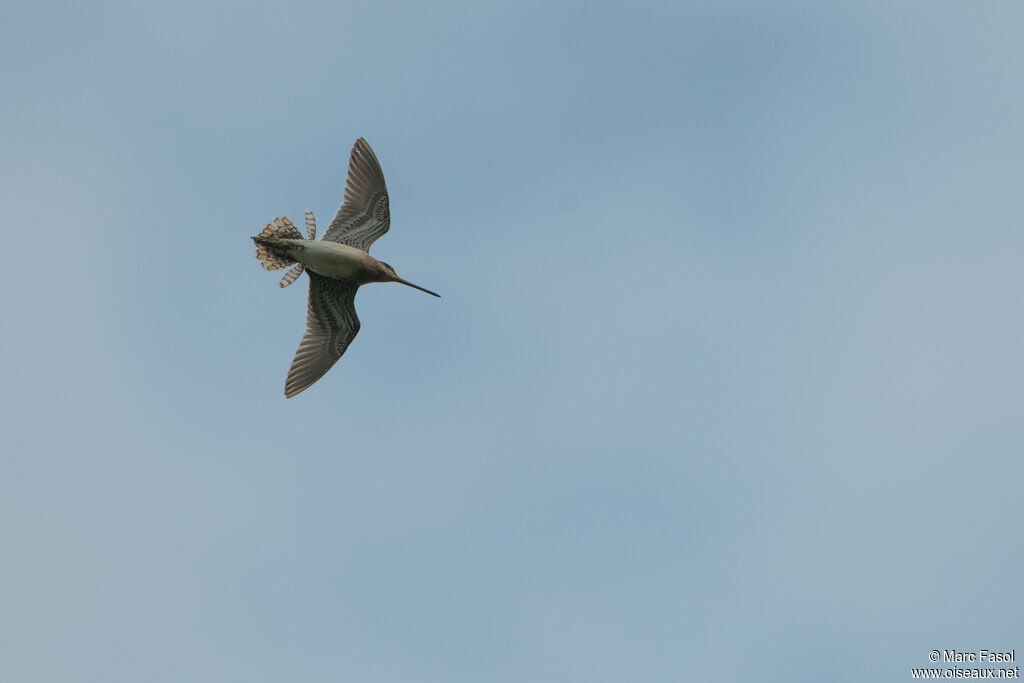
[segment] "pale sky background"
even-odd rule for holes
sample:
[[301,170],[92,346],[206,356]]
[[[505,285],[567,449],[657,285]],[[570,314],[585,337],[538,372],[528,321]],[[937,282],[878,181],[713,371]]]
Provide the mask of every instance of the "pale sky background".
[[[4,213],[0,522],[0,680],[15,683],[327,682],[900,681],[935,649],[1024,651],[1024,517],[1020,506],[1024,442],[1024,89],[1024,10],[1019,2],[641,2],[7,3],[0,26],[0,200]],[[303,328],[306,279],[282,292],[255,261],[250,237],[273,217],[314,209],[323,230],[341,199],[349,149],[364,135],[381,161],[391,196],[392,228],[372,252],[442,299],[396,285],[367,285],[356,298],[363,329],[341,362],[311,390],[285,401],[282,382]]]

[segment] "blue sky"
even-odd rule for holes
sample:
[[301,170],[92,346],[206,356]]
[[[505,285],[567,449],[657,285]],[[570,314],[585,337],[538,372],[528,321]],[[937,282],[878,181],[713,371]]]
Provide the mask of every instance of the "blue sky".
[[[0,480],[0,679],[14,681],[441,681],[902,680],[934,650],[1024,649],[1020,491],[1024,437],[1024,293],[1020,158],[1024,158],[1021,11],[1017,3],[826,3],[795,2],[457,3],[21,3],[7,9],[0,33],[1,200],[7,215],[1,422],[6,444]],[[305,281],[284,291],[257,264],[249,237],[273,217],[314,209],[323,230],[340,201],[349,148],[361,135],[375,148],[391,192],[392,228],[372,252],[443,299],[393,285],[367,285],[356,298],[363,329],[345,356],[314,388],[286,402],[282,382],[304,325]]]

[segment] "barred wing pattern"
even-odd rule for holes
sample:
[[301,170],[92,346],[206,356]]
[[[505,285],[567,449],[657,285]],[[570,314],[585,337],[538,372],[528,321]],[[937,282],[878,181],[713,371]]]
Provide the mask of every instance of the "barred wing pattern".
[[388,231],[390,224],[389,201],[384,178],[378,161],[366,140],[360,137],[352,148],[342,203],[324,235],[323,239],[345,244],[368,252],[373,242]]
[[320,379],[341,357],[358,332],[360,325],[354,306],[354,297],[358,286],[350,282],[325,277],[307,269],[310,282],[307,315],[307,326],[287,376],[284,395],[289,398],[303,391]]

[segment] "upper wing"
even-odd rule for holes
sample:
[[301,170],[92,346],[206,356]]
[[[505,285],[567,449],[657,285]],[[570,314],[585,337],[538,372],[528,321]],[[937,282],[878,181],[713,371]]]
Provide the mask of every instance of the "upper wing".
[[289,398],[305,390],[323,376],[340,358],[361,327],[354,308],[354,297],[358,286],[348,282],[321,276],[310,270],[306,270],[310,280],[307,314],[307,326],[287,376],[285,384],[285,396]]
[[352,147],[343,201],[322,239],[343,243],[367,251],[374,241],[388,231],[390,224],[389,201],[384,178],[378,161],[366,140],[360,137]]

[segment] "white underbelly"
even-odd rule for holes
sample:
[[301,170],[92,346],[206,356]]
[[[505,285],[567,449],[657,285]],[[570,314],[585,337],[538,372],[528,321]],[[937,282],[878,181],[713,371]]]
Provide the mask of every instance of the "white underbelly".
[[361,250],[334,242],[322,240],[302,242],[302,251],[298,255],[302,263],[309,269],[321,275],[332,278],[345,279],[350,278],[365,270],[371,257]]

